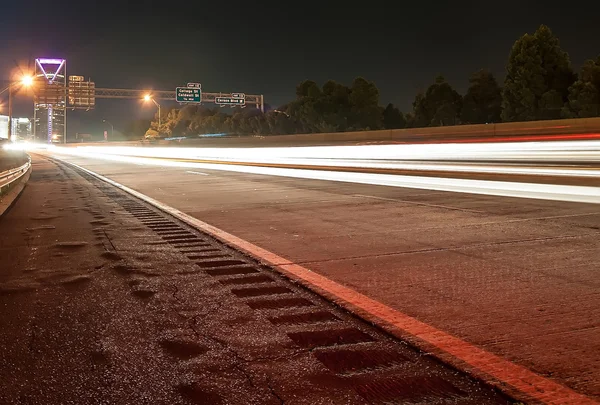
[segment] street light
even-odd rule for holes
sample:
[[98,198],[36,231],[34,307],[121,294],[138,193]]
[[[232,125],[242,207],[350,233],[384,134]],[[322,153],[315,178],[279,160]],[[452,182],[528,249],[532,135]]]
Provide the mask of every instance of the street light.
[[152,101],[158,108],[158,131],[157,131],[160,138],[161,115],[161,107],[159,103],[155,100],[154,99],[151,95],[147,94],[144,97],[144,101]]
[[12,141],[12,90],[15,85],[19,84],[25,87],[30,87],[33,83],[33,77],[29,75],[23,75],[19,80],[9,84],[7,88],[3,89],[0,93],[1,94],[8,90],[9,94],[8,111],[8,139]]
[[33,77],[28,75],[26,75],[22,77],[21,82],[24,86],[28,87],[32,85],[33,83]]
[[104,119],[102,121],[105,123],[109,124],[111,127],[111,139],[113,138],[114,132],[114,128],[113,124],[108,121]]

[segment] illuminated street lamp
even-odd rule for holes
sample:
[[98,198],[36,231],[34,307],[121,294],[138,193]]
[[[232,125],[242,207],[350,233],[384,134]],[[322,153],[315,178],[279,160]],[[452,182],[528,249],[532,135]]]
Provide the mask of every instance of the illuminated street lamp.
[[161,116],[161,107],[159,103],[155,100],[154,99],[151,95],[148,94],[144,96],[144,101],[152,101],[158,108],[158,135],[160,136]]
[[21,82],[24,86],[28,87],[32,85],[33,83],[33,77],[28,75],[22,77]]
[[8,87],[0,91],[0,94],[8,90],[9,94],[8,111],[8,138],[12,141],[12,91],[14,86],[19,84],[25,87],[30,87],[33,83],[33,77],[29,75],[23,75],[20,80],[14,82],[9,84]]

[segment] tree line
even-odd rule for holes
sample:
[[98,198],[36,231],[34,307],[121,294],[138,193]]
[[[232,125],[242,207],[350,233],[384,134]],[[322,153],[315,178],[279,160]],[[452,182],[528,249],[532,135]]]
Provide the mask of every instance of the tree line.
[[426,90],[417,94],[412,105],[412,111],[404,113],[392,104],[381,106],[379,89],[374,83],[361,77],[356,78],[349,87],[331,80],[321,86],[309,79],[296,86],[296,99],[277,109],[266,108],[264,113],[252,108],[236,108],[229,115],[221,109],[190,105],[163,111],[160,129],[157,116],[151,121],[148,135],[179,136],[219,133],[238,134],[282,134],[370,130],[539,120],[596,117],[600,116],[600,57],[586,61],[578,74],[573,71],[568,53],[561,48],[558,39],[547,26],[541,25],[534,34],[525,34],[515,42],[510,52],[506,67],[506,75],[502,87],[490,71],[483,69],[472,74],[466,94],[461,95],[440,75]]

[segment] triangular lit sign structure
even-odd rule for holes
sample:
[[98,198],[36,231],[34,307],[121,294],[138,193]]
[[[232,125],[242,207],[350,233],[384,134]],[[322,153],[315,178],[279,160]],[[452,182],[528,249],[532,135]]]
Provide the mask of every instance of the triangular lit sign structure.
[[[61,71],[65,65],[66,59],[44,58],[36,58],[36,63],[45,77],[51,84],[61,72]],[[57,69],[53,67],[58,66]],[[63,74],[64,77],[64,71]]]

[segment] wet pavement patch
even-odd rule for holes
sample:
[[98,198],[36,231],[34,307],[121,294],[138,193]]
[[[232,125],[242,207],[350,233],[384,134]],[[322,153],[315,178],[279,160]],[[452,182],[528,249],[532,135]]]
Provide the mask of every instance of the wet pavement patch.
[[178,387],[178,391],[180,392],[182,396],[191,401],[195,404],[204,405],[223,405],[227,403],[221,396],[215,393],[204,390],[196,383],[192,383],[190,384],[183,384]]
[[73,242],[59,242],[54,244],[54,248],[55,247],[63,249],[75,249],[84,247],[88,245],[88,242],[79,241],[75,241]]
[[53,215],[37,215],[39,216],[35,216],[29,217],[33,220],[39,221],[43,221],[55,219],[60,218],[59,216]]
[[60,281],[60,285],[61,284],[66,287],[74,288],[89,283],[92,279],[92,277],[88,275],[73,275],[75,276],[68,277]]
[[106,251],[108,252],[102,252],[101,257],[113,261],[118,261],[123,259],[123,257],[119,254],[115,252]]
[[190,340],[176,339],[164,339],[159,342],[164,351],[176,358],[184,360],[188,360],[203,354],[207,352],[208,348]]
[[39,226],[30,228],[26,228],[27,231],[32,231],[47,230],[51,230],[56,229],[56,226],[52,225],[41,225],[43,226]]
[[117,264],[112,267],[117,273],[124,274],[133,274],[135,273],[137,269],[133,266],[128,264]]

